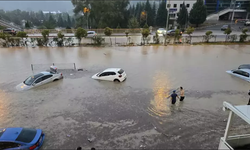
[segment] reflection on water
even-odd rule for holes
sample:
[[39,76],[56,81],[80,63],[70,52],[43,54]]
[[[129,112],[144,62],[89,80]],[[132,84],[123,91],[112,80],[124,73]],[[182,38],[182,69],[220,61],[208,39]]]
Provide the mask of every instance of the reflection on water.
[[168,78],[165,72],[163,71],[158,71],[153,78],[154,82],[153,87],[154,98],[151,100],[150,105],[148,108],[149,113],[151,116],[160,117],[168,115],[172,114],[171,113],[170,105],[171,105],[169,97],[170,91],[169,93],[171,86],[169,82],[168,83]]
[[3,91],[0,90],[0,122],[5,122],[7,118],[9,113],[8,106],[7,101],[8,103],[8,99],[6,95]]

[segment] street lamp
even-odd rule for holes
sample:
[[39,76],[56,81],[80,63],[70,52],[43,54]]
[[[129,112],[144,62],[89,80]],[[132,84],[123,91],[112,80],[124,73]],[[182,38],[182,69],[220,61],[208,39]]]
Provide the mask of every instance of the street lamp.
[[167,8],[166,6],[167,11],[167,15],[166,26],[165,41],[164,42],[166,46],[166,41],[168,28],[169,16],[169,10],[171,9],[167,9],[170,7],[170,0],[169,1],[168,5],[166,2]]
[[[231,6],[233,2],[233,10],[231,20],[231,25],[232,23],[234,18],[235,10],[235,6],[236,0],[234,0],[234,3],[233,0],[231,0],[231,2],[230,6]],[[230,7],[230,9],[231,9],[231,8]]]
[[84,7],[83,11],[85,15],[86,13],[87,19],[87,30],[88,28],[88,15],[90,11],[90,9],[86,7]]

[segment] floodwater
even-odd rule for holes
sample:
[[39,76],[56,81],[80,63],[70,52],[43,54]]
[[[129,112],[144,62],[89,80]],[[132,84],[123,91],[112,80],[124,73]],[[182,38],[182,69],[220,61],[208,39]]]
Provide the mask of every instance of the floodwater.
[[[0,48],[0,127],[18,127],[41,128],[46,135],[42,149],[74,149],[79,146],[89,149],[93,146],[97,149],[120,148],[173,149],[204,149],[209,148],[214,149],[218,147],[219,139],[223,135],[226,124],[227,113],[222,110],[222,101],[228,101],[234,104],[245,104],[249,101],[247,93],[250,88],[250,83],[229,75],[224,71],[237,68],[240,64],[249,63],[250,53],[250,46],[239,46],[235,45],[225,46],[179,46],[127,47],[100,47],[96,48],[88,47],[58,48]],[[69,69],[74,62],[77,68],[83,68],[82,72],[66,72],[64,79],[26,91],[20,92],[16,91],[15,86],[32,74],[31,64],[35,64],[33,69],[37,71],[45,66],[49,68],[50,63],[58,63],[60,67]],[[92,75],[109,67],[121,67],[126,71],[128,79],[122,83],[116,83],[90,79]],[[166,99],[171,91],[180,86],[184,87],[186,95],[184,102],[178,102],[172,107],[170,99]],[[236,130],[240,127],[236,125],[232,128]]]

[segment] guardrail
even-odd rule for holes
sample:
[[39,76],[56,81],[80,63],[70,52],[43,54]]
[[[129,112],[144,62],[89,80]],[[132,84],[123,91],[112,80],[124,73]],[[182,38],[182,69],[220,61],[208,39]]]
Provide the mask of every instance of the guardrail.
[[[137,28],[137,29],[113,29],[113,33],[124,33],[125,35],[125,31],[127,31],[128,30],[130,34],[131,33],[141,33],[141,28]],[[50,33],[59,33],[61,31],[63,33],[75,33],[76,31],[76,29],[48,29]],[[24,32],[26,32],[28,34],[36,34],[40,33],[44,30],[46,29],[25,29]],[[94,31],[98,34],[100,34],[104,33],[105,29],[87,29],[87,31]]]

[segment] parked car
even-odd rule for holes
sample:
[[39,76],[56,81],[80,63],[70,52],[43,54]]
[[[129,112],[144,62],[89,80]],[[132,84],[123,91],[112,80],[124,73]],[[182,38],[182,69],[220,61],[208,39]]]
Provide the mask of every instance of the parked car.
[[246,21],[244,24],[245,26],[249,26],[250,25],[250,21]]
[[237,70],[233,70],[225,71],[228,73],[232,75],[240,78],[249,82],[250,82],[250,69],[235,69]]
[[87,38],[92,38],[97,35],[95,31],[88,31],[87,34]]
[[[171,30],[167,31],[167,35],[172,36],[176,35],[175,34],[176,29]],[[180,35],[182,35],[182,31],[180,29]]]
[[160,34],[165,35],[166,34],[166,30],[163,28],[159,28],[157,31],[158,35],[162,35]]
[[225,31],[226,30],[231,27],[229,26],[231,25],[224,25],[221,27],[221,31]]
[[3,150],[38,150],[42,145],[44,141],[45,135],[42,131],[41,129],[37,129],[21,128],[4,128],[0,129],[0,149]]
[[62,73],[57,73],[57,68],[55,66],[51,66],[51,71],[49,72],[43,71],[45,72],[41,72],[37,74],[33,75],[29,77],[24,81],[18,85],[17,84],[16,89],[20,91],[24,90],[28,90],[35,87],[46,84],[47,83],[59,80],[63,78],[63,77]]
[[126,78],[126,74],[124,70],[120,68],[109,68],[92,76],[93,79],[101,80],[112,81],[119,82],[123,82]]
[[7,28],[3,30],[3,33],[7,33],[12,35],[16,35],[16,30],[12,28]]
[[250,69],[250,64],[243,64],[239,66],[238,69]]

